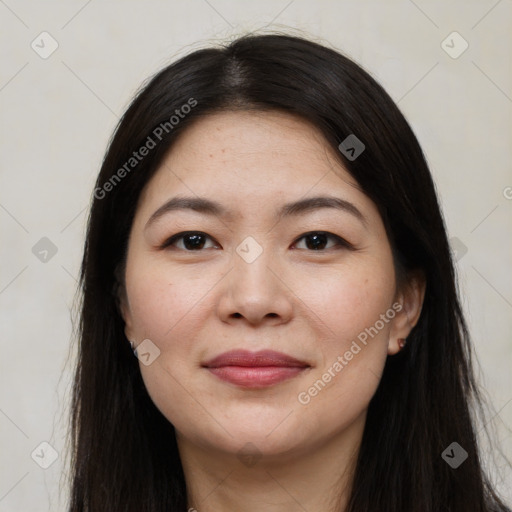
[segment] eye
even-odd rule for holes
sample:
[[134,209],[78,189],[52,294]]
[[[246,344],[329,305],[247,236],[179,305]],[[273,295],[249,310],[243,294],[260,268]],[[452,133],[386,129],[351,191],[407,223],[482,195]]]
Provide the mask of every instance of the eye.
[[[212,240],[212,238],[206,234],[202,232],[195,231],[191,232],[182,232],[175,235],[168,239],[162,244],[161,248],[167,248],[173,246],[179,249],[184,250],[189,252],[198,251],[202,250],[205,246],[205,240],[208,239]],[[183,241],[182,246],[178,246],[176,242],[180,242]]]
[[306,248],[315,251],[321,251],[326,250],[326,245],[328,240],[330,239],[335,241],[334,245],[330,247],[327,247],[327,249],[338,247],[342,247],[350,249],[354,247],[345,240],[338,236],[331,233],[320,231],[307,233],[301,236],[297,241],[303,240],[304,238]]
[[[203,232],[197,231],[189,231],[175,234],[164,242],[161,247],[162,249],[171,247],[189,252],[198,252],[203,249],[220,247],[214,243],[211,247],[206,247],[206,240],[214,241],[210,236]],[[320,231],[306,233],[298,238],[294,244],[296,246],[300,240],[305,240],[305,248],[312,251],[323,251],[337,247],[342,248],[353,249],[352,245],[342,238],[331,233]],[[329,239],[334,242],[329,248],[328,244]]]

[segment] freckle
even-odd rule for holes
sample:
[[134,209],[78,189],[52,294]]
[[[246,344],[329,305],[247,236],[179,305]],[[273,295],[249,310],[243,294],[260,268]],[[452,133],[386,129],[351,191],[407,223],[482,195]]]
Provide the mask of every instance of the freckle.
[[222,151],[222,153],[225,153],[225,148],[223,148]]
[[212,156],[213,158],[213,154],[209,154],[210,159]]

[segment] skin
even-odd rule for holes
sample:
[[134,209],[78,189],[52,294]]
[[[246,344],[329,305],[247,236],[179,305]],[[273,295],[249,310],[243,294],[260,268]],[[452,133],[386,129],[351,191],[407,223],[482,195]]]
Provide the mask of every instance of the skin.
[[[387,358],[400,351],[397,339],[406,338],[419,317],[424,293],[424,281],[413,276],[398,288],[390,244],[376,206],[358,187],[316,128],[296,116],[277,112],[234,112],[213,114],[193,123],[179,138],[140,197],[129,240],[122,309],[127,337],[137,345],[148,338],[161,352],[149,366],[139,363],[143,380],[154,403],[175,428],[187,484],[189,504],[200,512],[245,511],[335,510],[335,503],[345,506],[365,422],[368,405],[377,388]],[[213,357],[232,349],[277,350],[308,363],[309,367],[291,379],[260,389],[247,389],[221,380],[200,365]],[[285,203],[313,196],[336,196],[352,203],[365,218],[365,223],[349,212],[326,207],[278,220],[274,212]],[[232,216],[217,217],[189,210],[171,211],[147,225],[154,212],[175,195],[209,198],[234,211]],[[396,304],[401,308],[361,349],[338,373],[332,371],[333,364],[350,349],[352,342]],[[235,250],[247,236],[253,237],[263,252],[250,264]],[[198,250],[183,237],[167,247],[161,247],[171,236],[183,231],[200,231],[206,234]],[[313,231],[329,232],[348,241],[354,249],[339,245],[336,238],[325,238],[319,251],[304,234]],[[305,405],[297,399],[331,368],[331,380]],[[246,454],[257,453],[253,460]]]

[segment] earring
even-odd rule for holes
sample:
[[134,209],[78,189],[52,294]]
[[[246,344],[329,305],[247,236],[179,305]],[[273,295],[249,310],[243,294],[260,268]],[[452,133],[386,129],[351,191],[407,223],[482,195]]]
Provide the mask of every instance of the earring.
[[133,341],[131,341],[129,342],[132,350],[135,356],[137,356],[137,349],[136,349]]
[[397,340],[400,349],[401,351],[404,347],[406,343],[406,339],[401,338]]

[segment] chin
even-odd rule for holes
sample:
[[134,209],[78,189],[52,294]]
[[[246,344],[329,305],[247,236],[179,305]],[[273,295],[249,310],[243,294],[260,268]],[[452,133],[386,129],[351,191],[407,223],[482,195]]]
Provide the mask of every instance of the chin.
[[220,452],[226,455],[232,455],[242,460],[247,457],[262,458],[269,460],[274,458],[279,459],[291,457],[307,449],[307,445],[311,442],[311,438],[305,435],[305,431],[300,432],[297,425],[279,425],[282,417],[272,423],[262,422],[258,424],[238,423],[222,423],[223,428],[212,428],[215,422],[211,422],[208,428],[199,431],[181,430],[180,435],[192,443],[213,453]]

